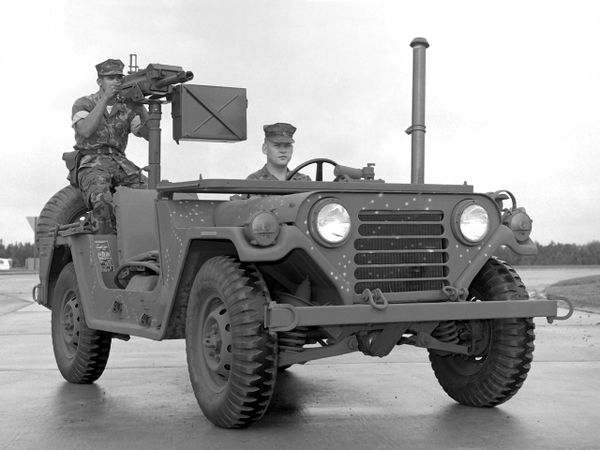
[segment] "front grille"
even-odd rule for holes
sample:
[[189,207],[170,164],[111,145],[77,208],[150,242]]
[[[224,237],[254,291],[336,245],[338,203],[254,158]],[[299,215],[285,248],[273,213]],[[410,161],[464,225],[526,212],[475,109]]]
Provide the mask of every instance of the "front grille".
[[357,267],[354,273],[357,282],[354,287],[355,293],[360,294],[367,288],[371,290],[378,288],[385,293],[394,293],[439,290],[447,285],[448,267],[448,241],[443,237],[444,233],[443,219],[444,215],[442,211],[403,211],[381,210],[364,210],[359,213],[358,237],[354,242],[355,253],[354,260]]
[[444,248],[446,244],[443,239],[422,238],[422,239],[395,237],[397,238],[379,238],[357,239],[355,242],[355,250],[375,250],[379,251],[394,250],[405,250],[409,251],[416,250],[440,250]]

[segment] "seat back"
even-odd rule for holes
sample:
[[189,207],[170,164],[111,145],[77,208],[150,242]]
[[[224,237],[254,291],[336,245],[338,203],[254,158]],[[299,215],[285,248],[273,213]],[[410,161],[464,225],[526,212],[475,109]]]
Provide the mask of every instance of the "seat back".
[[118,186],[114,195],[115,205],[115,213],[117,229],[117,237],[119,264],[122,264],[143,253],[159,250],[158,230],[156,212],[157,191],[153,189],[135,189]]

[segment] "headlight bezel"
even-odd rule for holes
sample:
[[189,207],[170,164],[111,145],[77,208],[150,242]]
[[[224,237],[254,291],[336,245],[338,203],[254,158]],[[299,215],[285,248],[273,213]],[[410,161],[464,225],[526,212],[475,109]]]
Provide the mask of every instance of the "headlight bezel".
[[[328,197],[317,201],[310,211],[308,223],[310,233],[314,240],[324,247],[331,248],[339,247],[345,244],[349,240],[353,230],[353,223],[348,210],[340,200],[334,197]],[[319,215],[324,209],[331,205],[337,205],[343,209],[348,217],[348,227],[343,238],[338,241],[329,240],[324,236],[320,227],[319,226]]]
[[[485,206],[473,199],[467,199],[458,203],[453,212],[452,229],[457,239],[462,243],[469,246],[475,246],[480,244],[489,236],[492,225],[491,215],[489,210]],[[464,224],[463,220],[467,214],[477,215],[472,210],[475,209],[481,212],[485,213],[486,220],[485,229],[484,231],[476,236],[468,236],[469,233],[465,231],[463,224]]]

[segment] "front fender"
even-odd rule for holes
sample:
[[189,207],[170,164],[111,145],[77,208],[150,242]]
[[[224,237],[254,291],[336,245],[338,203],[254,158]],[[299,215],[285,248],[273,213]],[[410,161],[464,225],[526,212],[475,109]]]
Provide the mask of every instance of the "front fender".
[[458,288],[468,289],[472,281],[479,271],[490,258],[496,253],[500,246],[504,245],[510,248],[518,254],[527,256],[537,254],[537,246],[530,238],[526,243],[521,244],[517,241],[512,230],[504,225],[500,225],[492,235],[481,247],[476,255],[463,273],[458,278],[455,285]]
[[251,217],[256,213],[260,211],[270,211],[277,217],[280,223],[292,223],[296,221],[299,207],[302,203],[311,194],[311,192],[286,195],[257,196],[244,200],[234,200],[222,203],[215,207],[214,216],[214,221],[215,225],[220,227],[237,226],[243,226],[248,223]]

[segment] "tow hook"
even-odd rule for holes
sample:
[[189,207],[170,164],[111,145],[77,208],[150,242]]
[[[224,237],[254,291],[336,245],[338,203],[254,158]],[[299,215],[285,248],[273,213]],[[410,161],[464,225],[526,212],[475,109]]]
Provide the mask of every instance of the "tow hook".
[[363,291],[362,296],[362,300],[370,305],[375,309],[380,311],[387,309],[389,303],[381,290],[377,288],[372,291],[368,288]]
[[449,301],[466,301],[468,294],[468,290],[464,288],[458,288],[451,286],[444,286],[442,289],[443,293],[448,297]]
[[552,324],[554,320],[566,320],[570,318],[574,312],[574,308],[573,304],[570,300],[565,297],[557,295],[548,295],[545,297],[549,300],[557,301],[561,301],[567,304],[568,310],[566,314],[562,316],[553,316],[547,317],[547,322]]

